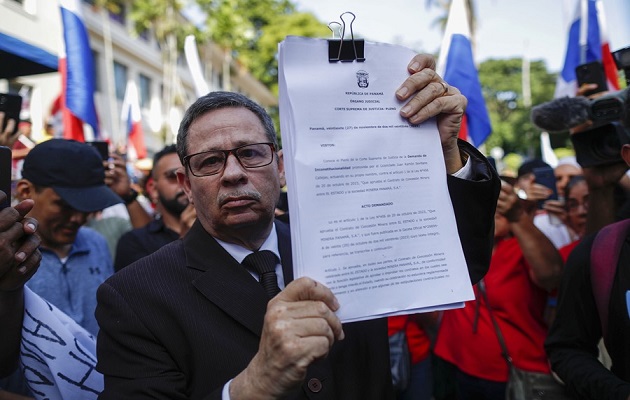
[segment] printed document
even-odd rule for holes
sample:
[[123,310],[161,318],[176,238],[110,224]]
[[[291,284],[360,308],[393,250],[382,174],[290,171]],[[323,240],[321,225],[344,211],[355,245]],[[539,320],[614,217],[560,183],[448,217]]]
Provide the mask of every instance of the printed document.
[[337,314],[343,322],[463,306],[462,302],[474,298],[447,187],[445,166],[438,131],[434,120],[415,126],[399,115],[402,104],[395,98],[395,91],[409,75],[406,67],[416,53],[401,46],[365,42],[365,62],[328,62],[328,40],[288,36],[279,46],[280,115],[284,159],[287,181],[295,277],[308,276],[324,284],[332,290],[342,305]]

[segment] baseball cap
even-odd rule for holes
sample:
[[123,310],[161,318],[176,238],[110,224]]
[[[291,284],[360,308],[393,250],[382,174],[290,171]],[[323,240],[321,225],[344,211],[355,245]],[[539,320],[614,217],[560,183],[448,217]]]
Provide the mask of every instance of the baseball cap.
[[101,157],[95,148],[84,143],[72,140],[60,139],[51,139],[35,146],[25,157],[22,172],[22,177],[39,186],[52,188],[59,196],[73,208],[82,212],[94,212],[122,202],[121,198],[117,195],[104,183],[105,171]]

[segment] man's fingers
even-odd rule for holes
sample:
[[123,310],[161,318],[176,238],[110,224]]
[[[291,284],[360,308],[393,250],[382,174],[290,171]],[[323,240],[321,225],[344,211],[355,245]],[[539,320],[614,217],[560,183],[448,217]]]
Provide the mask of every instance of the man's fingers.
[[408,65],[408,71],[412,74],[420,71],[424,69],[428,69],[435,70],[436,64],[435,58],[427,54],[416,54],[413,58]]
[[34,201],[31,199],[27,199],[23,200],[14,207],[22,217],[23,217],[29,213],[32,209],[34,205]]
[[0,278],[0,291],[12,291],[21,288],[33,275],[37,270],[41,260],[41,253],[36,249],[23,263],[18,264]]
[[0,211],[0,232],[3,232],[13,226],[14,224],[22,219],[22,215],[12,207],[7,207]]
[[32,218],[24,218],[22,221],[23,228],[25,233],[30,234],[31,234],[35,233],[38,227],[38,222],[36,219]]
[[435,59],[432,57],[425,54],[417,54],[408,65],[408,72],[412,75],[406,79],[396,92],[397,98],[402,101],[406,100],[416,92],[421,89],[436,76],[435,71]]
[[296,322],[290,325],[283,319],[275,320],[270,320],[267,325],[269,332],[272,332],[275,339],[273,342],[280,346],[289,344],[294,345],[299,348],[300,346],[296,344],[306,338],[319,338],[325,340],[327,348],[326,351],[333,345],[336,337],[334,330],[329,321],[323,318],[311,317],[306,318],[292,319],[290,320]]
[[302,277],[292,282],[276,297],[286,301],[303,301],[307,300],[320,301],[324,302],[332,311],[337,311],[340,305],[331,290],[322,284],[308,277]]
[[29,235],[23,242],[16,251],[15,256],[16,261],[22,263],[33,254],[38,253],[38,248],[41,242],[40,238],[36,235]]
[[9,119],[7,123],[6,128],[4,131],[5,133],[10,134],[14,131],[16,125],[16,121],[13,119]]
[[429,92],[420,92],[401,109],[401,115],[409,119],[412,124],[418,124],[438,115],[443,114],[452,115],[458,118],[457,122],[461,122],[461,116],[464,112],[467,104],[467,99],[459,93],[458,88],[450,87],[449,94],[445,96],[440,93],[444,93],[441,84],[436,89]]
[[528,199],[535,200],[543,200],[548,198],[553,192],[552,190],[543,185],[534,183],[530,187],[527,191]]
[[[331,339],[335,338],[342,340],[344,336],[341,322],[334,312],[324,303],[320,301],[301,301],[297,302],[291,302],[271,303],[267,314],[271,324],[274,321],[283,321],[289,318],[305,326],[311,323],[316,325],[305,329],[315,335],[324,333],[328,334],[330,332],[332,335]],[[323,329],[317,329],[318,327]]]
[[422,90],[433,81],[441,79],[432,69],[425,68],[409,76],[403,83],[396,92],[396,96],[399,100],[404,101],[408,99],[418,92]]
[[311,364],[314,359],[318,359],[322,358],[326,356],[330,350],[330,346],[326,339],[322,337],[313,336],[309,336],[301,339],[300,345],[306,348],[310,349],[310,357],[306,358],[303,358],[303,363],[302,367],[306,368]]
[[336,338],[342,340],[344,336],[341,322],[334,313],[339,309],[339,304],[332,291],[322,284],[310,278],[302,277],[290,283],[283,291],[270,301],[266,318],[273,318],[279,320],[290,318],[294,320],[298,320],[308,318],[320,318],[326,321]]

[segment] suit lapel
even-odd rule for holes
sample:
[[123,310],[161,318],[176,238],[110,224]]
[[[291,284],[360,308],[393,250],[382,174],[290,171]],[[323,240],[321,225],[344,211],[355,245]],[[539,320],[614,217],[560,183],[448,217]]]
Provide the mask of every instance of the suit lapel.
[[266,306],[267,297],[263,289],[257,281],[228,253],[205,231],[200,222],[196,221],[190,231],[183,239],[187,266],[204,272],[192,282],[192,283],[201,294],[237,321],[259,336],[261,335]]

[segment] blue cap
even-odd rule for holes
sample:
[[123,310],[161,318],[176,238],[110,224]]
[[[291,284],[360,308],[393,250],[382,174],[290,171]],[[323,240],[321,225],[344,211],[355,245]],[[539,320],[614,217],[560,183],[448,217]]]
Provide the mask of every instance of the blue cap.
[[105,171],[102,159],[97,150],[92,146],[74,140],[58,139],[51,139],[35,146],[24,159],[22,177],[39,186],[52,188],[65,202],[78,211],[85,212],[94,212],[122,202],[122,199],[105,184]]

